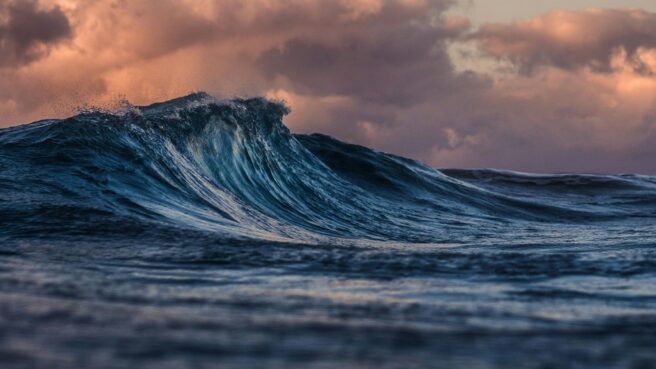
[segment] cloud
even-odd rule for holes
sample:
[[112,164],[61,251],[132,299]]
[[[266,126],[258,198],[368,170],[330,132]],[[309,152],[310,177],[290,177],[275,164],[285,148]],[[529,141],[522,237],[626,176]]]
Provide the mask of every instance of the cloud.
[[654,115],[656,98],[656,79],[636,72],[630,67],[611,73],[600,73],[590,69],[573,71],[550,67],[541,69],[529,75],[509,75],[497,79],[481,100],[476,101],[480,125],[468,125],[461,122],[449,125],[453,129],[454,145],[434,146],[430,161],[439,165],[477,167],[496,167],[545,172],[618,172],[656,173],[656,165],[649,158],[656,154],[656,120]]
[[578,11],[570,11],[558,10],[524,21],[507,24],[496,23],[484,25],[470,37],[478,42],[484,52],[492,56],[509,60],[527,72],[543,66],[554,66],[566,69],[573,69],[587,67],[600,71],[609,72],[614,68],[613,62],[620,55],[630,61],[637,70],[652,72],[651,65],[645,65],[643,58],[644,50],[656,47],[656,14],[637,9],[589,9]]
[[366,30],[348,33],[336,40],[324,40],[303,36],[289,40],[279,48],[270,50],[263,54],[258,61],[258,66],[269,78],[283,77],[291,81],[300,92],[312,95],[341,95],[352,96],[364,101],[403,105],[413,104],[428,98],[433,99],[462,87],[463,82],[453,72],[453,67],[443,44],[449,35],[440,27],[402,21],[395,23],[388,23],[376,31]]
[[656,153],[656,121],[654,113],[656,101],[656,14],[632,9],[590,9],[579,11],[555,11],[520,22],[483,25],[469,36],[484,53],[495,58],[507,60],[519,68],[492,75],[494,82],[474,103],[479,113],[463,111],[459,122],[450,124],[445,132],[451,138],[447,145],[434,145],[429,161],[435,163],[447,163],[451,166],[499,167],[548,172],[572,171],[656,173],[656,164],[644,159]]
[[36,0],[20,0],[0,3],[0,67],[15,66],[25,64],[45,56],[51,46],[71,36],[72,31],[67,16],[56,6],[50,9],[40,9]]

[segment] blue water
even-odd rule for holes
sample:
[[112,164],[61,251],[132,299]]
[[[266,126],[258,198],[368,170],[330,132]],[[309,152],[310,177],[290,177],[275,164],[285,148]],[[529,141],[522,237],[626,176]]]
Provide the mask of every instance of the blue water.
[[282,123],[287,107],[261,98],[222,101],[200,93],[145,107],[127,107],[118,111],[87,111],[68,119],[41,121],[0,131],[0,367],[10,368],[528,368],[656,368],[656,177],[636,175],[542,175],[492,170],[435,169],[412,160],[353,145],[322,135],[293,135]]

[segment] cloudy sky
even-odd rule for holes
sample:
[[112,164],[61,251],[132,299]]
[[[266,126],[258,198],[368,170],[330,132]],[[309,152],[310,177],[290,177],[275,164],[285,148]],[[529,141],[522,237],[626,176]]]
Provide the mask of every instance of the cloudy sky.
[[492,167],[538,172],[631,172],[656,174],[656,1],[647,0],[235,0],[0,0],[0,128],[44,118],[70,116],[80,105],[111,106],[124,98],[139,105],[202,90],[218,96],[259,95],[284,100],[293,108],[285,123],[296,132],[322,132],[348,141],[419,159],[436,167]]

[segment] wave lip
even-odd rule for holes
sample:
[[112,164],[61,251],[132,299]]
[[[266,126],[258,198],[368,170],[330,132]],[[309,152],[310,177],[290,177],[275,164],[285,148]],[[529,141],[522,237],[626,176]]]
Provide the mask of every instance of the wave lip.
[[621,222],[630,219],[652,220],[656,215],[656,177],[640,176],[538,175],[488,170],[437,170],[419,162],[345,143],[324,135],[293,135],[281,122],[290,109],[283,104],[260,98],[220,100],[201,92],[160,103],[117,111],[87,111],[67,119],[42,121],[0,131],[0,184],[4,189],[0,206],[0,215],[7,220],[2,233],[18,236],[41,234],[111,234],[118,230],[141,235],[154,227],[192,229],[232,238],[317,242],[339,239],[423,243],[436,243],[471,236],[474,229],[485,235],[507,229],[509,224],[530,228],[542,224],[605,222]]

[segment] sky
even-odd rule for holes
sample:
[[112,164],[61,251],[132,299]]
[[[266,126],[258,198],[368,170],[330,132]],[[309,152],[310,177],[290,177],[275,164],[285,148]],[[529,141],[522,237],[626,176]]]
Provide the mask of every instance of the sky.
[[113,107],[125,99],[135,104],[147,104],[202,90],[219,97],[259,95],[285,101],[293,111],[284,121],[296,133],[322,132],[337,138],[424,161],[435,167],[498,168],[534,172],[656,173],[656,3],[652,0],[561,0],[545,1],[501,0],[0,0],[0,128],[48,118],[69,116],[85,106]]

